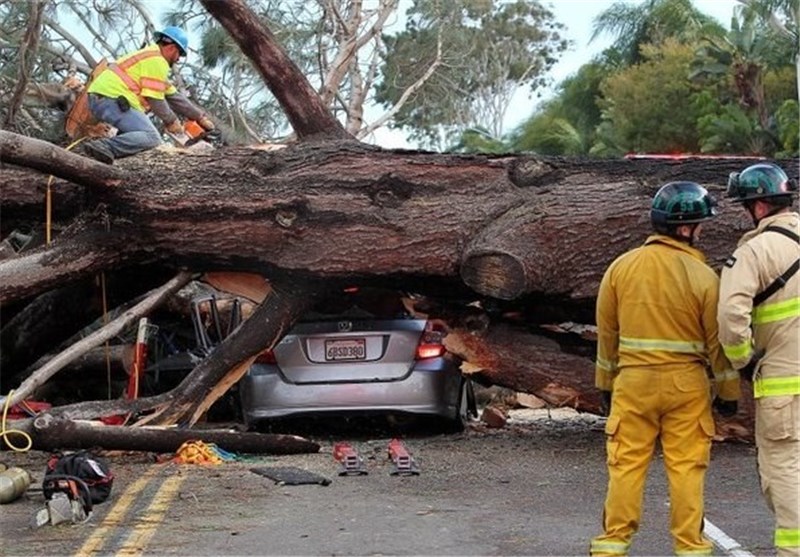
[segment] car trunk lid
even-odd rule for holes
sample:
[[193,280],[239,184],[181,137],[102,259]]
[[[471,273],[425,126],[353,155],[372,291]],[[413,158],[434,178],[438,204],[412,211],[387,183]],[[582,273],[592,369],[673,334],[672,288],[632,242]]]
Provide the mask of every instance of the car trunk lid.
[[287,381],[299,384],[349,382],[379,382],[400,380],[409,374],[414,364],[417,347],[427,320],[405,319],[386,321],[342,321],[303,323],[296,325],[276,347],[274,352],[277,364]]

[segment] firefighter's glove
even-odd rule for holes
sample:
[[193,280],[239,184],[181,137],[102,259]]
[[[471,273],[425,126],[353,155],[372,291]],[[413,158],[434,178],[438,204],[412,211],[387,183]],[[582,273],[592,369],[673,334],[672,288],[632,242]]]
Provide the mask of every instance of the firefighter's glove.
[[734,416],[738,410],[738,402],[734,400],[735,401],[729,401],[716,397],[713,402],[713,406],[720,416],[727,418]]
[[180,135],[184,133],[184,128],[180,121],[177,119],[170,123],[165,126],[166,131],[173,135]]
[[608,416],[610,413],[611,406],[612,392],[603,390],[600,392],[601,396],[601,411],[603,416]]
[[212,120],[206,116],[204,116],[197,121],[200,126],[207,131],[215,130],[215,126]]
[[739,369],[739,373],[742,380],[748,381],[752,381],[756,368],[759,362],[763,357],[765,353],[765,349],[760,349],[755,351],[752,356],[748,363],[743,367]]

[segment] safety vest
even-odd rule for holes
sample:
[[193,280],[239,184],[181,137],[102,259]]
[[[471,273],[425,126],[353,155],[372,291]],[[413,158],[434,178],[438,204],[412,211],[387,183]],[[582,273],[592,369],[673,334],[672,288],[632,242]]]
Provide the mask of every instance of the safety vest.
[[151,45],[123,57],[112,63],[89,86],[88,92],[111,98],[125,97],[132,108],[145,113],[149,108],[147,98],[163,100],[166,95],[174,94],[177,90],[169,83],[168,78],[170,67],[166,59],[162,56],[158,45]]

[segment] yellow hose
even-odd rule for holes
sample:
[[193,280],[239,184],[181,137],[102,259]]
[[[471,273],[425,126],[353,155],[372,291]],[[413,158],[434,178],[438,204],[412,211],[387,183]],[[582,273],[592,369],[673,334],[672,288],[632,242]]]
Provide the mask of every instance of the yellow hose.
[[[0,423],[0,437],[11,450],[18,452],[24,452],[30,450],[32,446],[32,439],[26,432],[14,429],[7,429],[6,426],[7,414],[11,399],[14,391],[12,389],[8,394],[3,405],[2,420]],[[21,447],[14,445],[10,440],[10,434],[21,436],[27,440],[27,446]]]

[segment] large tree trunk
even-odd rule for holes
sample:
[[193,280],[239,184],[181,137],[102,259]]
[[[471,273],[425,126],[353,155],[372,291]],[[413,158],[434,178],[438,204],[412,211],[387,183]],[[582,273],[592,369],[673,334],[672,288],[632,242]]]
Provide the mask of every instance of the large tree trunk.
[[[0,264],[0,300],[8,302],[98,270],[147,257],[196,268],[235,269],[269,274],[270,269],[303,270],[322,277],[412,275],[462,280],[479,294],[510,300],[530,292],[575,299],[593,298],[605,267],[621,252],[641,243],[650,230],[647,214],[651,197],[666,180],[689,179],[705,184],[720,198],[723,177],[747,163],[736,160],[675,162],[655,161],[573,161],[524,157],[485,157],[379,150],[347,141],[297,145],[277,152],[233,148],[208,154],[177,155],[152,152],[121,163],[116,171],[124,177],[116,186],[102,190],[109,232],[104,235],[91,228],[70,230],[68,238]],[[737,237],[751,225],[743,212],[722,202],[723,214],[708,225],[703,244],[715,266],[734,249]],[[68,250],[72,256],[68,267],[58,250]]]

